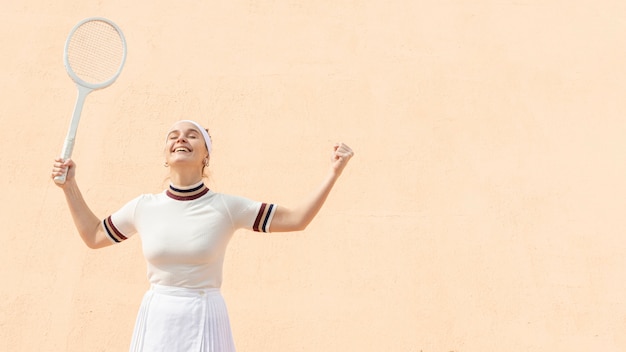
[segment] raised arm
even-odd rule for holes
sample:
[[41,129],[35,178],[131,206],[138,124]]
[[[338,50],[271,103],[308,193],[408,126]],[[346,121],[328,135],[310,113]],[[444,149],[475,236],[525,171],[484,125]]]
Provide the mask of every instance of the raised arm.
[[64,161],[59,158],[54,161],[52,174],[52,178],[63,174],[65,169],[68,169],[67,177],[65,183],[57,186],[63,189],[67,203],[75,225],[82,239],[88,247],[93,249],[105,247],[114,244],[106,236],[100,223],[101,221],[91,210],[85,201],[75,180],[75,163],[71,160]]
[[270,232],[280,232],[299,231],[304,230],[313,219],[322,207],[335,183],[341,174],[346,165],[354,154],[351,148],[341,142],[333,146],[333,150],[331,158],[331,168],[328,175],[317,190],[312,193],[310,197],[306,199],[296,207],[292,208],[282,206],[278,206],[270,226]]

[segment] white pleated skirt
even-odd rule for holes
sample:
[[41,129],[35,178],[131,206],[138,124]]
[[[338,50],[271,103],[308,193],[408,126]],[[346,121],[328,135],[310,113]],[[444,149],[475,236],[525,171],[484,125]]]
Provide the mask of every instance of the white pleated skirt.
[[204,289],[191,289],[158,285],[152,285],[151,289],[145,294],[137,317],[130,348],[131,352],[234,352],[235,350],[226,304],[218,288]]

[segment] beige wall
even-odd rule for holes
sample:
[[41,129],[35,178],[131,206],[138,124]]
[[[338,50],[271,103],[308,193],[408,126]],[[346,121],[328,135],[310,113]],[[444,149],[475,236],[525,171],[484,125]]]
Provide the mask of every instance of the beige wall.
[[0,179],[3,189],[0,216],[0,351],[126,351],[137,309],[147,285],[139,238],[97,252],[86,249],[75,232],[62,195],[48,177],[52,160],[60,151],[77,92],[62,67],[62,45],[70,28],[81,18],[96,15],[112,18],[125,30],[129,47],[128,63],[116,85],[88,96],[74,154],[84,195],[96,213],[103,217],[141,192],[159,192],[166,183],[161,153],[164,130],[180,117],[193,118],[210,127],[215,143],[210,186],[215,190],[288,205],[307,195],[325,175],[330,144],[340,139],[351,145],[357,153],[316,221],[304,233],[268,236],[239,231],[228,249],[224,290],[239,351],[626,351],[626,248],[624,215],[626,194],[625,50],[626,8],[623,1],[560,0],[406,1],[58,1],[13,1],[0,7],[1,126]]

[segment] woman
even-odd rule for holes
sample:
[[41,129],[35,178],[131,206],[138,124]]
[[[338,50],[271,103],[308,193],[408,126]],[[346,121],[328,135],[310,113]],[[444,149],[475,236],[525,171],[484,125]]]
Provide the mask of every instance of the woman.
[[71,160],[56,159],[53,167],[52,178],[67,172],[66,182],[61,185],[76,227],[85,244],[91,248],[100,248],[124,241],[136,233],[140,234],[151,288],[144,296],[137,318],[131,344],[130,351],[218,351],[222,352],[235,351],[225,303],[219,291],[222,280],[222,266],[227,245],[235,230],[243,228],[261,232],[282,232],[303,230],[320,210],[334,184],[353,155],[352,150],[344,144],[336,144],[333,149],[330,172],[318,190],[298,207],[290,208],[254,201],[241,197],[217,193],[209,189],[203,182],[204,170],[209,164],[212,149],[211,139],[207,131],[194,121],[183,120],[176,122],[168,132],[164,151],[165,165],[169,168],[170,186],[163,193],[140,195],[103,220],[94,214],[84,200],[75,179],[75,163]]

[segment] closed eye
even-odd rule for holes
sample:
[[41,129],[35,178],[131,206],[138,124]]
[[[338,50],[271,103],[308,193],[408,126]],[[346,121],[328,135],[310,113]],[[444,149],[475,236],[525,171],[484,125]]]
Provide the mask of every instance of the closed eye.
[[193,139],[197,139],[200,137],[200,133],[197,130],[193,129],[189,129],[191,130],[183,131],[173,131],[168,135],[168,139],[170,140],[174,140],[179,138],[181,134],[182,132],[185,138]]

